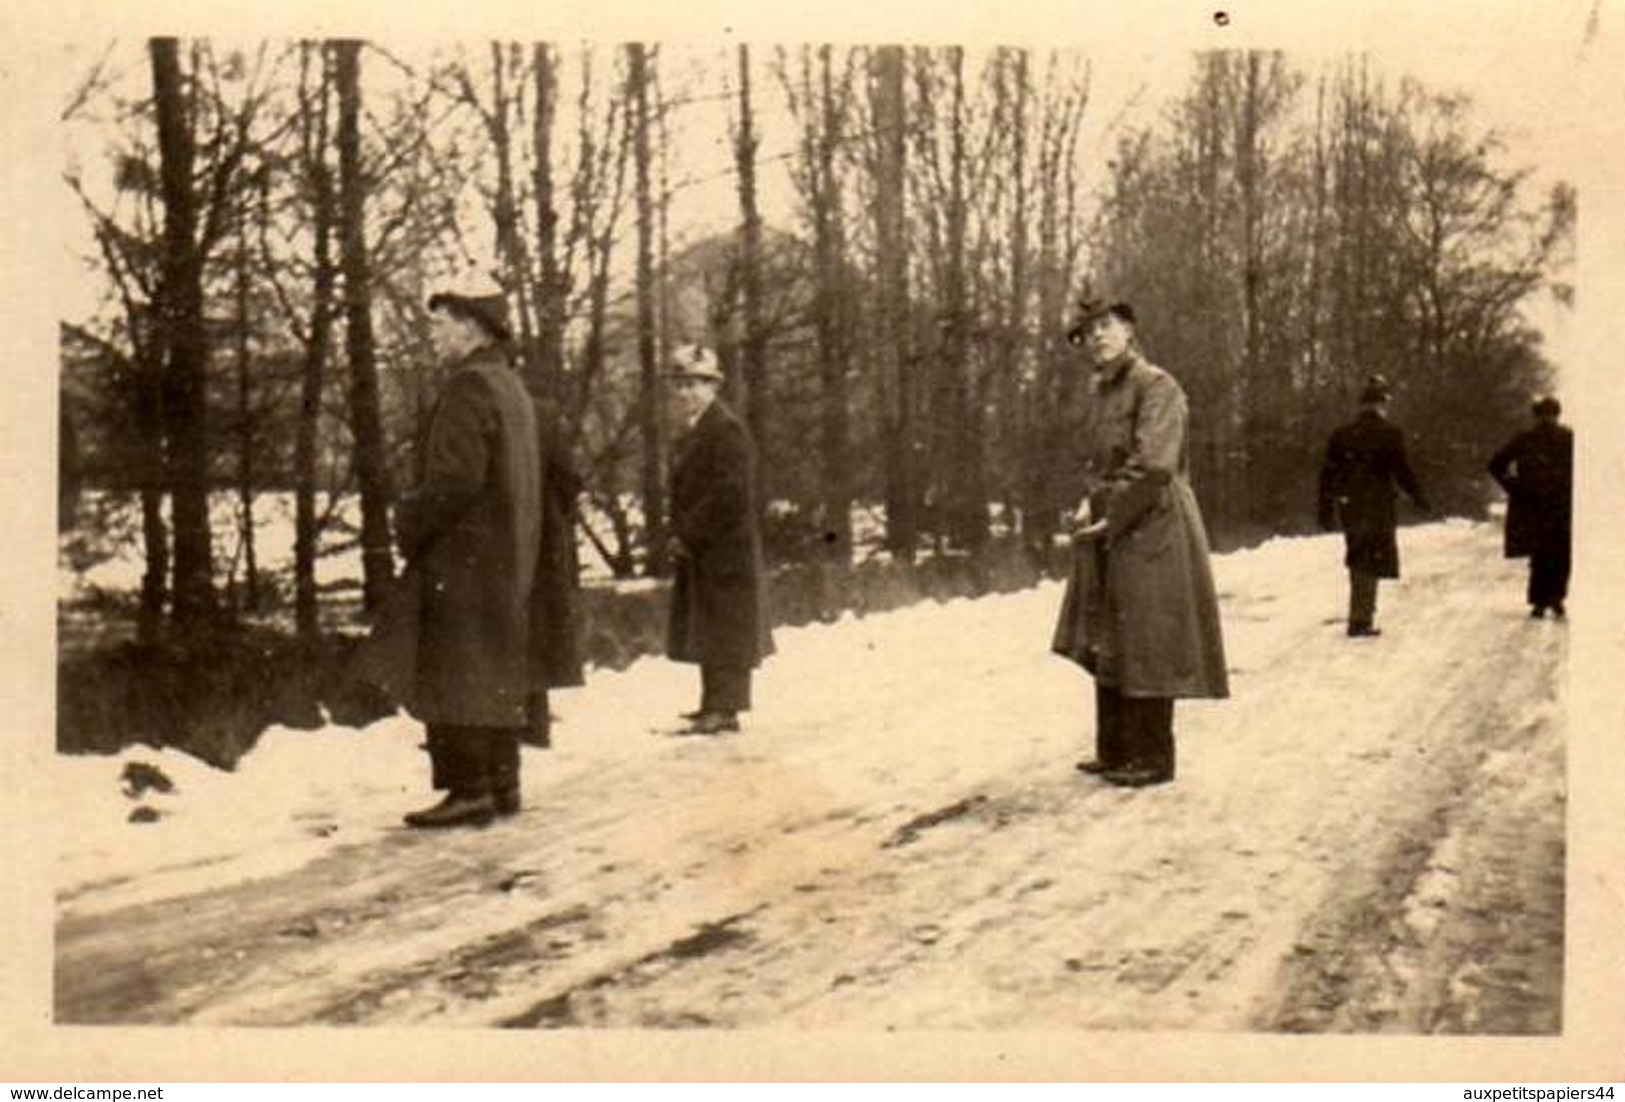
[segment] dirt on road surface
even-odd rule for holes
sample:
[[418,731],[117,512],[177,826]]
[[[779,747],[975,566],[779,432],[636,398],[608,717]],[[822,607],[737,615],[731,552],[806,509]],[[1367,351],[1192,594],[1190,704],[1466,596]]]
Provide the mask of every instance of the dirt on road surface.
[[524,813],[492,828],[427,836],[402,830],[334,849],[290,872],[152,898],[123,896],[118,882],[78,886],[58,896],[56,1018],[62,1023],[413,1024],[527,1027],[1058,1028],[1551,1034],[1561,1030],[1564,893],[1564,672],[1568,625],[1528,619],[1521,604],[1521,565],[1500,560],[1496,529],[1453,522],[1405,532],[1405,579],[1383,586],[1380,639],[1348,640],[1340,628],[1344,581],[1333,542],[1227,558],[1218,565],[1234,698],[1177,708],[1179,778],[1172,786],[1120,791],[1072,769],[1092,737],[1088,678],[1046,651],[1058,588],[912,611],[907,637],[885,631],[885,616],[823,628],[821,647],[862,656],[823,670],[788,647],[762,675],[763,706],[740,736],[671,740],[635,730],[593,740],[565,714],[557,752],[530,760]]

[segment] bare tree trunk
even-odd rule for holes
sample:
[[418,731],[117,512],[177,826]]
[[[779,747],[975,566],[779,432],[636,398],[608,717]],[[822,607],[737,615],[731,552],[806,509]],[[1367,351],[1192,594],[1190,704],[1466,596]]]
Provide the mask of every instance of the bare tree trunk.
[[951,91],[951,112],[949,120],[949,190],[947,198],[945,246],[946,266],[943,307],[944,344],[939,406],[939,444],[935,456],[947,473],[944,497],[949,535],[961,547],[976,551],[986,542],[987,526],[981,410],[974,408],[970,346],[970,324],[967,267],[968,196],[966,189],[967,155],[966,147],[967,129],[963,47],[954,46],[947,50]]
[[251,195],[245,194],[237,197],[238,254],[236,260],[235,303],[238,460],[236,473],[239,503],[239,538],[244,557],[244,610],[251,614],[259,610],[259,587],[254,510],[255,498],[255,452],[258,445],[253,398],[254,394],[250,349],[250,302],[249,241],[247,229],[247,207]]
[[323,49],[317,107],[311,108],[301,75],[301,129],[305,170],[309,173],[314,198],[312,215],[314,242],[312,304],[301,377],[300,403],[295,442],[295,484],[296,522],[294,552],[296,633],[300,639],[310,643],[319,637],[319,610],[315,571],[319,533],[316,509],[317,463],[322,397],[330,350],[336,270],[330,245],[337,214],[332,178],[327,164],[329,81],[327,54]]
[[1014,192],[1008,231],[1011,251],[1008,311],[1003,329],[1004,346],[1000,374],[1000,412],[1006,444],[1002,451],[1014,482],[1004,496],[1007,503],[1020,506],[1022,536],[1027,537],[1034,516],[1040,509],[1027,491],[1031,484],[1031,452],[1025,443],[1035,435],[1030,404],[1022,400],[1027,388],[1023,383],[1029,351],[1027,304],[1029,289],[1029,192],[1027,134],[1030,91],[1029,58],[1026,49],[1015,50],[1010,130],[1012,143],[1010,180]]
[[162,283],[159,295],[159,329],[166,352],[162,407],[169,444],[169,465],[174,533],[174,618],[180,626],[194,626],[206,618],[213,608],[211,533],[209,523],[206,383],[208,350],[203,318],[202,253],[199,241],[199,206],[194,177],[196,142],[175,38],[153,38],[149,44],[153,76],[161,162],[161,184],[165,210]]
[[[751,93],[751,71],[748,45],[738,47],[739,119],[735,143],[738,191],[741,209],[739,240],[739,261],[743,319],[742,370],[746,397],[744,415],[755,438],[765,453],[769,440],[766,350],[767,336],[762,279],[762,225],[757,202],[756,157],[759,140],[755,132]],[[772,482],[770,465],[764,465],[762,503],[769,499],[768,485]]]
[[553,173],[553,134],[558,95],[557,60],[551,47],[541,43],[534,47],[533,64],[536,92],[533,119],[534,190],[540,275],[539,300],[536,308],[539,348],[538,367],[540,395],[555,406],[563,399],[560,389],[565,359],[566,286],[559,258],[558,221]]
[[530,263],[524,240],[519,231],[519,205],[515,184],[512,118],[522,89],[516,85],[510,88],[509,67],[519,70],[517,46],[493,42],[491,48],[493,83],[493,107],[487,118],[497,169],[497,187],[494,206],[495,241],[497,254],[505,270],[502,286],[511,294],[516,310],[520,370],[534,394],[540,390],[539,350],[536,346],[530,296]]
[[664,449],[661,410],[663,396],[657,358],[656,308],[653,261],[655,227],[651,175],[652,159],[649,100],[650,68],[647,48],[641,43],[627,44],[629,125],[633,156],[637,231],[636,283],[637,341],[640,375],[641,488],[646,522],[647,552],[646,571],[650,576],[663,577],[669,573],[665,517],[666,505],[661,457]]
[[377,608],[394,573],[388,505],[390,495],[371,316],[370,262],[365,237],[365,196],[368,185],[362,174],[359,120],[361,106],[359,40],[340,40],[334,44],[339,107],[338,136],[346,345],[351,375],[350,410],[362,511],[362,557],[364,572],[364,607]]
[[878,145],[875,216],[879,372],[882,386],[885,463],[887,545],[894,557],[912,563],[919,536],[919,487],[915,452],[917,399],[908,313],[908,263],[905,212],[906,135],[905,130],[905,59],[902,46],[886,46],[874,51],[871,78],[872,126]]
[[841,565],[849,564],[852,555],[850,431],[847,382],[851,357],[851,328],[845,264],[845,235],[842,191],[837,166],[837,155],[844,138],[844,104],[838,104],[831,66],[831,46],[820,47],[820,94],[821,104],[814,198],[816,251],[818,267],[818,320],[821,396],[821,441],[823,509],[828,560]]

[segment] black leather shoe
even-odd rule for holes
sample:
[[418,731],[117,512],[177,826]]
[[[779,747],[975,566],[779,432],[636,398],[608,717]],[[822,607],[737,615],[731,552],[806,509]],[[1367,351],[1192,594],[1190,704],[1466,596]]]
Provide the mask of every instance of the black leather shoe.
[[520,789],[518,784],[498,788],[494,793],[492,799],[494,814],[499,817],[508,817],[518,814],[522,805]]
[[723,733],[741,731],[740,723],[735,713],[708,712],[699,714],[685,727],[677,732],[681,735],[714,735]]
[[1530,617],[1536,619],[1543,619],[1546,611],[1545,606],[1539,605],[1531,606]]
[[495,815],[494,801],[490,795],[469,796],[453,793],[447,795],[441,802],[429,808],[409,813],[403,817],[407,826],[417,829],[435,829],[466,825],[487,825]]
[[1559,601],[1550,607],[1555,618],[1563,620],[1566,616],[1566,608],[1564,602]]
[[1171,770],[1142,765],[1130,765],[1106,770],[1100,775],[1111,784],[1123,787],[1145,787],[1170,782],[1175,778]]
[[1075,766],[1078,772],[1090,775],[1101,775],[1108,771],[1109,767],[1097,757],[1078,761]]
[[1376,637],[1382,634],[1381,629],[1371,625],[1350,625],[1347,632],[1349,637]]

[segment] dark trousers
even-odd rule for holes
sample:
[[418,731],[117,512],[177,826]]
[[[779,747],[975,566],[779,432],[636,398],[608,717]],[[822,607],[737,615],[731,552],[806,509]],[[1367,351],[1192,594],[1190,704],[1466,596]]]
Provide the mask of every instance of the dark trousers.
[[527,697],[526,706],[527,725],[518,738],[527,745],[541,748],[550,748],[551,715],[547,689],[534,691]]
[[1559,605],[1566,599],[1571,566],[1571,555],[1568,549],[1562,549],[1555,552],[1539,553],[1531,555],[1527,595],[1529,604],[1536,608],[1550,608]]
[[701,712],[731,714],[751,709],[751,668],[739,667],[701,664],[702,691]]
[[427,742],[431,763],[432,788],[449,791],[460,796],[478,797],[518,788],[520,767],[519,738],[526,728],[472,726],[430,723],[427,727]]
[[1350,594],[1348,622],[1350,627],[1365,628],[1372,626],[1376,611],[1379,579],[1377,575],[1357,570],[1350,570]]
[[1145,766],[1173,775],[1175,762],[1175,751],[1172,724],[1174,700],[1170,698],[1125,696],[1115,688],[1097,683],[1095,687],[1097,757],[1106,768],[1113,769],[1129,766]]

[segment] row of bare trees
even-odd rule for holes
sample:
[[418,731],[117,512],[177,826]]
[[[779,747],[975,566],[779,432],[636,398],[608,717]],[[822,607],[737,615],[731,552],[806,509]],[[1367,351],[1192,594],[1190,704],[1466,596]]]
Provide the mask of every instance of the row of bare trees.
[[[121,71],[116,49],[91,68],[63,118],[90,149],[67,173],[91,222],[107,309],[64,326],[64,390],[88,482],[138,495],[146,566],[139,623],[154,638],[165,617],[192,628],[222,606],[252,611],[268,598],[255,541],[260,496],[291,489],[295,505],[292,604],[301,636],[319,633],[317,565],[324,538],[360,542],[369,605],[392,574],[388,508],[430,396],[424,292],[477,256],[488,256],[514,310],[516,366],[587,477],[582,535],[615,574],[664,573],[663,487],[670,437],[659,368],[673,342],[701,340],[717,348],[763,452],[770,542],[780,556],[843,563],[874,549],[853,518],[876,514],[892,555],[983,547],[998,530],[1047,541],[1066,502],[1086,373],[1061,338],[1075,293],[1091,282],[1135,301],[1152,355],[1184,378],[1196,409],[1198,485],[1217,521],[1279,526],[1295,515],[1314,445],[1357,377],[1380,370],[1395,378],[1406,410],[1469,452],[1500,430],[1545,367],[1519,307],[1550,284],[1569,243],[1574,196],[1562,188],[1533,208],[1463,104],[1405,82],[1387,88],[1358,58],[1309,79],[1276,53],[1219,53],[1197,57],[1190,87],[1153,125],[1119,135],[1109,164],[1090,159],[1090,67],[1076,54],[999,50],[811,47],[711,56],[634,43],[613,49],[506,43],[412,59],[353,39],[252,47],[152,39],[145,74]],[[234,489],[235,555],[211,523],[211,490]],[[711,146],[727,147],[722,167],[697,163]]]

